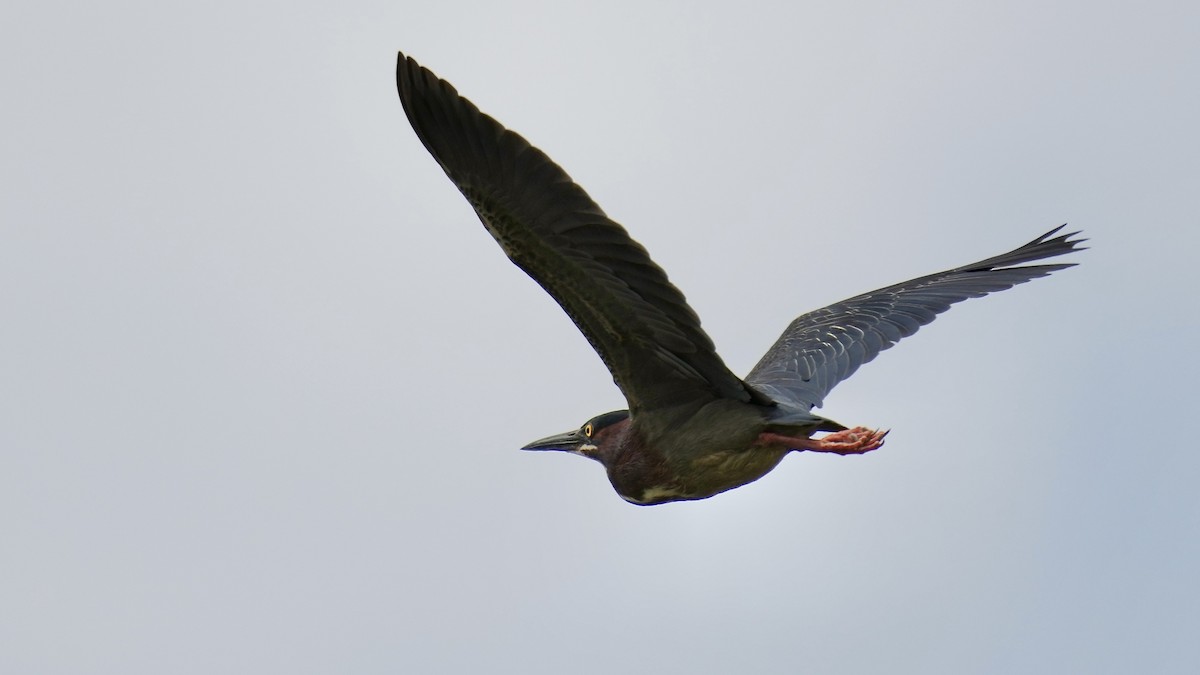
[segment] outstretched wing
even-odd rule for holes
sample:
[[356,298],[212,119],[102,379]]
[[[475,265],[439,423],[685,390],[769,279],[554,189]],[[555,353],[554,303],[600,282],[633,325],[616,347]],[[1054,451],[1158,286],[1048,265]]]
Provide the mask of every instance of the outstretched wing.
[[858,296],[803,315],[794,320],[746,378],[746,382],[778,400],[807,407],[820,406],[833,387],[904,337],[911,335],[955,303],[1005,289],[1074,265],[1068,264],[1018,265],[1072,252],[1085,240],[1071,238],[1079,232],[1055,236],[1062,226],[1010,252],[969,265],[915,279]]
[[398,89],[405,113],[421,141],[475,209],[483,223],[511,260],[554,297],[597,351],[625,395],[633,412],[723,397],[741,400],[762,399],[726,368],[681,292],[621,226],[610,219],[558,165],[519,135],[507,129],[458,94],[452,86],[401,53],[397,68]]

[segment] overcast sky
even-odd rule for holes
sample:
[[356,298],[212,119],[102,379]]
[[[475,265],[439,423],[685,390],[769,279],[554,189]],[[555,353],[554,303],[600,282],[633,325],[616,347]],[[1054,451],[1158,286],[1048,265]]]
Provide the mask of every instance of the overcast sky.
[[[1195,442],[1200,227],[1200,7],[1194,2],[632,3],[392,2],[19,2],[6,6],[0,36],[0,673],[1191,673],[1200,672],[1200,455]],[[795,315],[850,295],[1006,251],[1066,221],[1092,239],[1076,268],[955,308],[838,387],[821,412],[844,423],[892,428],[886,448],[862,457],[793,455],[764,480],[706,501],[640,508],[622,502],[593,461],[517,448],[625,404],[600,361],[554,302],[507,260],[408,127],[394,89],[395,51],[411,54],[554,158],[671,273],[733,370],[744,374]]]

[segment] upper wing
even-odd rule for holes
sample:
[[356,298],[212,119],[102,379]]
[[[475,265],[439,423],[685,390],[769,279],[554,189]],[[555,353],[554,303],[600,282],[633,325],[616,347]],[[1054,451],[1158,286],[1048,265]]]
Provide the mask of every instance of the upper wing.
[[511,259],[555,298],[600,355],[634,411],[720,397],[742,400],[762,399],[726,368],[687,301],[645,251],[545,154],[483,113],[446,82],[401,53],[397,68],[398,89],[405,113],[421,141],[476,210],[484,225]]
[[1071,240],[1078,232],[1052,237],[1062,226],[1010,252],[969,265],[915,279],[858,296],[803,315],[793,321],[746,378],[746,382],[779,400],[811,407],[820,405],[833,387],[902,338],[911,335],[955,303],[1011,287],[1073,265],[1069,264],[1051,264],[1013,267],[1024,263],[1065,254],[1078,249],[1081,239]]

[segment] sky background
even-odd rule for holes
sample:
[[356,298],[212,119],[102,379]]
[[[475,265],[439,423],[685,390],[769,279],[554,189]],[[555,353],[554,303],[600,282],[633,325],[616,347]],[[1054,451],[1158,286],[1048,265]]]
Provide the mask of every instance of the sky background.
[[[32,673],[1200,673],[1200,454],[1196,447],[1200,181],[1200,9],[1195,2],[450,3],[396,2],[15,2],[5,6],[0,45],[0,673]],[[411,54],[554,158],[651,252],[689,299],[733,371],[745,374],[794,316],[844,297],[1009,250],[1066,221],[1092,239],[1077,268],[956,308],[840,385],[821,412],[843,423],[892,428],[886,448],[862,457],[794,455],[761,481],[710,500],[639,509],[616,497],[597,463],[517,448],[625,404],[600,361],[554,302],[507,260],[410,130],[394,91],[395,51]]]

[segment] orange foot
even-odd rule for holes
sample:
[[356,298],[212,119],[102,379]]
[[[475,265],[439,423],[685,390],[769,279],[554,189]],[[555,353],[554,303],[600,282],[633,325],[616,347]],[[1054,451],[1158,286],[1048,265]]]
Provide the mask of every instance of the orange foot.
[[767,433],[762,435],[763,441],[788,445],[795,449],[834,453],[844,455],[865,453],[881,447],[889,430],[874,430],[864,427],[857,427],[828,434],[820,438],[793,437]]

